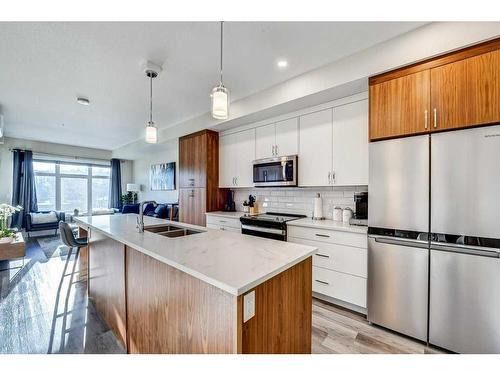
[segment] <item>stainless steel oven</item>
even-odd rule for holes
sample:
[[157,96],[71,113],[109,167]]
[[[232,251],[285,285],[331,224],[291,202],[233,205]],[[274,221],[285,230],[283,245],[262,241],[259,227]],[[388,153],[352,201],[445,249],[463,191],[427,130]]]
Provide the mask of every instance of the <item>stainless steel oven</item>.
[[290,155],[292,156],[287,156],[271,158],[261,159],[253,161],[253,178],[254,186],[259,187],[282,186],[297,186],[297,155]]

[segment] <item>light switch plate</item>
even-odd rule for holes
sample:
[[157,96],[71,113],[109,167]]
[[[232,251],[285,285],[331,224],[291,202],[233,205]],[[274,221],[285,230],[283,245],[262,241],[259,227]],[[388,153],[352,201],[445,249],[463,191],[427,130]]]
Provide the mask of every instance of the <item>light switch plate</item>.
[[255,291],[253,291],[243,296],[243,300],[244,312],[243,322],[246,322],[254,316],[255,316]]

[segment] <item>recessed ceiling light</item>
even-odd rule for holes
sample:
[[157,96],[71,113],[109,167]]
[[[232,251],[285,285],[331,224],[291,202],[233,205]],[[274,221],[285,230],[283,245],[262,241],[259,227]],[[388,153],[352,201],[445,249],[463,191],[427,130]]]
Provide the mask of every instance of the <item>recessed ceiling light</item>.
[[88,106],[90,103],[89,99],[82,97],[77,97],[77,102],[82,105]]
[[280,68],[286,68],[288,65],[288,61],[284,60],[278,60],[277,62],[277,66]]

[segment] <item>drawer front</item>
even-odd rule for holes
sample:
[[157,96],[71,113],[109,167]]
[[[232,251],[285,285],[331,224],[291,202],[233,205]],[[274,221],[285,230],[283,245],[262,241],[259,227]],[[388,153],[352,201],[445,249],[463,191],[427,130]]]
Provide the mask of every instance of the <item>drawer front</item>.
[[289,237],[332,243],[363,248],[367,249],[367,236],[366,234],[332,230],[318,229],[294,226],[289,225],[287,229]]
[[226,218],[218,216],[211,215],[207,215],[207,227],[208,225],[209,224],[219,226],[229,227],[237,229],[241,229],[241,223],[238,219]]
[[208,224],[207,223],[207,228],[212,229],[224,230],[227,231],[237,233],[241,233],[241,229],[239,228],[235,228],[222,225]]
[[288,241],[294,243],[317,247],[318,251],[313,257],[313,265],[316,266],[326,268],[332,270],[350,274],[357,276],[367,278],[367,249],[360,248],[336,244],[332,244],[323,242],[306,240],[298,238],[289,238]]
[[366,308],[366,279],[364,278],[322,268],[313,266],[313,291],[319,293],[347,302],[361,307]]

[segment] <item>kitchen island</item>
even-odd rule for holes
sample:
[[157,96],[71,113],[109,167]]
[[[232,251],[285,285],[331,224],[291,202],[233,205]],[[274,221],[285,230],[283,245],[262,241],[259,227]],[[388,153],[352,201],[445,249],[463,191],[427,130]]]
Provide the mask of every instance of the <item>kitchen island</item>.
[[317,250],[313,247],[271,240],[148,217],[144,217],[145,231],[140,234],[136,228],[137,215],[126,214],[75,218],[81,234],[89,237],[89,249],[83,249],[81,264],[87,266],[89,296],[93,301],[100,316],[105,320],[129,353],[311,353],[312,254]]

